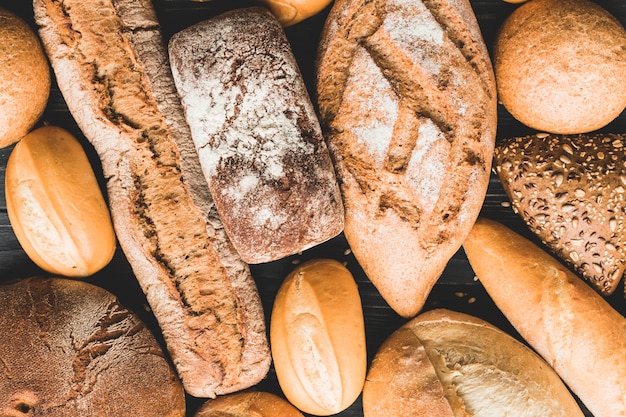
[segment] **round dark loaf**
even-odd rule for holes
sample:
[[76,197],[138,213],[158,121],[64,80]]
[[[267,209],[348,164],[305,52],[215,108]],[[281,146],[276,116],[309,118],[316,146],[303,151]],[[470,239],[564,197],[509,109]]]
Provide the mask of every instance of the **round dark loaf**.
[[82,281],[57,278],[31,278],[0,285],[0,416],[46,416],[53,417],[76,416],[92,417],[103,416],[184,417],[186,408],[183,388],[174,370],[154,336],[135,314],[124,307],[114,295],[99,287]]
[[330,11],[321,39],[317,69],[317,91],[322,123],[340,181],[346,211],[345,234],[355,256],[369,278],[394,310],[405,317],[415,315],[422,307],[431,289],[452,256],[456,253],[480,211],[488,186],[496,129],[496,93],[493,70],[475,17],[468,1],[386,1],[338,0]]

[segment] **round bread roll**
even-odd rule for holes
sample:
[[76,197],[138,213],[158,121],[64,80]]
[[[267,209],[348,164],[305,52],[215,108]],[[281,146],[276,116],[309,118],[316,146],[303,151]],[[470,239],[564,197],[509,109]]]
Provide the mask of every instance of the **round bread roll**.
[[38,37],[26,22],[6,9],[0,8],[0,148],[6,147],[16,142],[22,137],[29,132],[41,116],[47,103],[50,92],[50,69]]
[[193,416],[196,417],[304,417],[293,405],[284,399],[274,394],[266,392],[258,392],[250,391],[231,394],[215,398],[204,403]]
[[340,262],[329,259],[314,259],[300,265],[291,272],[279,289],[273,307],[270,324],[270,345],[278,382],[287,400],[299,409],[310,414],[324,416],[338,413],[349,407],[361,393],[365,378],[367,362],[364,321],[362,307],[357,286],[351,274]]
[[506,109],[518,120],[531,128],[552,133],[573,134],[589,132],[603,127],[617,117],[626,108],[626,89],[623,84],[626,77],[626,32],[618,20],[601,7],[587,0],[533,0],[517,8],[504,22],[496,38],[493,57],[499,99]]
[[186,408],[183,388],[158,342],[150,331],[136,315],[123,306],[115,296],[100,287],[81,281],[58,278],[29,278],[0,286],[0,416],[95,417],[105,416],[184,417]]
[[330,4],[331,0],[257,0],[268,8],[281,24],[284,27],[292,26],[322,11],[327,6]]
[[493,325],[473,316],[444,309],[439,309],[423,313],[405,324],[386,340],[376,354],[369,370],[363,392],[363,405],[364,417],[404,417],[410,415],[427,415],[433,417],[483,416],[522,416],[583,417],[582,413],[576,401],[551,367],[529,348]]
[[12,227],[21,246],[36,265],[51,273],[71,277],[86,277],[98,272],[110,262],[116,250],[116,238],[108,208],[89,160],[80,142],[66,130],[53,126],[44,126],[27,134],[13,149],[7,162],[5,178],[5,191],[8,215]]

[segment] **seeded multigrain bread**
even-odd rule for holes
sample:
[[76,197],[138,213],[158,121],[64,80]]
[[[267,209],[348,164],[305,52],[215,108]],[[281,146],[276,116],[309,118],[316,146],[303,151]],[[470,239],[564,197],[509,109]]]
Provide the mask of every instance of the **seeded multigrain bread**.
[[268,10],[256,6],[230,11],[182,30],[170,39],[168,48],[174,78],[214,201],[233,244],[247,263],[270,262],[302,251],[338,235],[343,229],[343,205],[333,166],[313,106],[286,36],[279,22]]
[[494,166],[514,211],[520,215],[532,231],[559,257],[570,265],[604,296],[614,292],[626,268],[626,216],[622,208],[626,205],[626,168],[623,162],[626,158],[626,135],[615,134],[559,135],[538,134],[529,136],[503,139],[495,149]]
[[0,391],[0,415],[4,417],[18,417],[35,416],[60,417],[74,416],[89,417],[113,416],[122,417],[184,417],[186,408],[183,388],[161,347],[154,336],[136,314],[124,306],[114,295],[99,287],[82,281],[70,279],[33,277],[0,285],[0,362],[1,366]]
[[321,39],[317,64],[317,92],[322,124],[340,182],[346,213],[345,234],[354,254],[367,275],[393,309],[403,316],[414,316],[422,307],[432,287],[460,245],[477,216],[484,199],[489,179],[496,129],[496,94],[493,71],[476,19],[468,1],[386,1],[338,0],[330,11]]
[[40,25],[40,34],[56,75],[59,87],[77,123],[100,157],[107,184],[110,208],[117,237],[157,319],[177,370],[188,393],[195,396],[207,397],[239,390],[258,383],[269,371],[270,359],[261,302],[248,267],[232,247],[211,200],[172,79],[156,16],[149,0],[135,1],[35,0],[34,5],[36,22]]

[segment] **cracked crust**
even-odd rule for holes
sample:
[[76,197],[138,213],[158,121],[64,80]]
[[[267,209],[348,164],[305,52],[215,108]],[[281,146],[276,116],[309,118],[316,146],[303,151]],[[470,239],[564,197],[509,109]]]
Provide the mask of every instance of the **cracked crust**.
[[488,184],[496,130],[496,89],[489,57],[469,2],[463,0],[410,2],[395,0],[342,0],[334,3],[321,38],[317,64],[317,92],[322,125],[340,182],[346,213],[345,235],[356,257],[367,275],[393,309],[405,317],[413,316],[421,309],[431,289],[451,257],[455,254],[479,213]]
[[246,388],[259,382],[269,370],[270,358],[261,303],[249,269],[236,252],[227,237],[206,185],[173,83],[156,15],[149,1],[111,1],[97,3],[74,0],[36,0],[33,5],[43,44],[50,58],[61,91],[74,118],[99,155],[107,184],[111,212],[117,237],[158,321],[173,361],[187,391],[194,396],[209,397]]
[[86,282],[57,278],[29,278],[0,286],[0,393],[0,415],[93,416],[109,415],[122,416],[152,416],[183,417],[185,413],[185,401],[183,388],[160,346],[150,331],[137,316],[122,305],[111,293]]

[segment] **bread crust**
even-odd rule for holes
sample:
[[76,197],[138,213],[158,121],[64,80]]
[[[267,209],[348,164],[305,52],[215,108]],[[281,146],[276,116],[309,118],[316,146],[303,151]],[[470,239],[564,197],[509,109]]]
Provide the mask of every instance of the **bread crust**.
[[247,391],[224,396],[205,402],[194,415],[194,417],[269,417],[304,417],[299,411],[285,399],[269,392],[255,391]]
[[607,417],[626,416],[626,365],[623,354],[626,350],[626,319],[580,278],[541,248],[500,223],[481,217],[476,223],[463,245],[471,265],[483,286],[499,308],[519,333],[555,370],[563,380],[595,417]]
[[186,408],[183,387],[168,359],[155,337],[135,313],[129,310],[112,294],[101,288],[83,281],[70,279],[34,277],[0,284],[0,393],[0,416],[40,416],[61,417],[73,415],[89,417],[106,416],[184,417]]
[[255,384],[264,378],[269,369],[270,357],[261,302],[248,267],[241,259],[228,240],[204,182],[190,134],[172,79],[156,16],[149,0],[135,1],[118,0],[105,2],[35,0],[34,4],[35,18],[40,28],[40,35],[51,61],[60,89],[75,120],[100,157],[107,184],[110,208],[117,237],[158,321],[174,363],[187,391],[194,396],[209,397],[239,390]]
[[426,1],[422,2],[341,0],[334,3],[322,33],[317,63],[317,99],[323,128],[340,182],[346,213],[345,234],[355,256],[383,297],[398,314],[409,317],[420,311],[432,287],[468,232],[482,205],[488,184],[496,131],[496,102],[494,77],[487,51],[469,1]]
[[264,8],[252,7],[230,11],[182,30],[170,38],[168,50],[174,78],[214,201],[233,244],[244,260],[249,263],[265,263],[298,253],[335,237],[343,230],[344,220],[343,206],[332,163],[310,98],[285,34],[278,21]]

